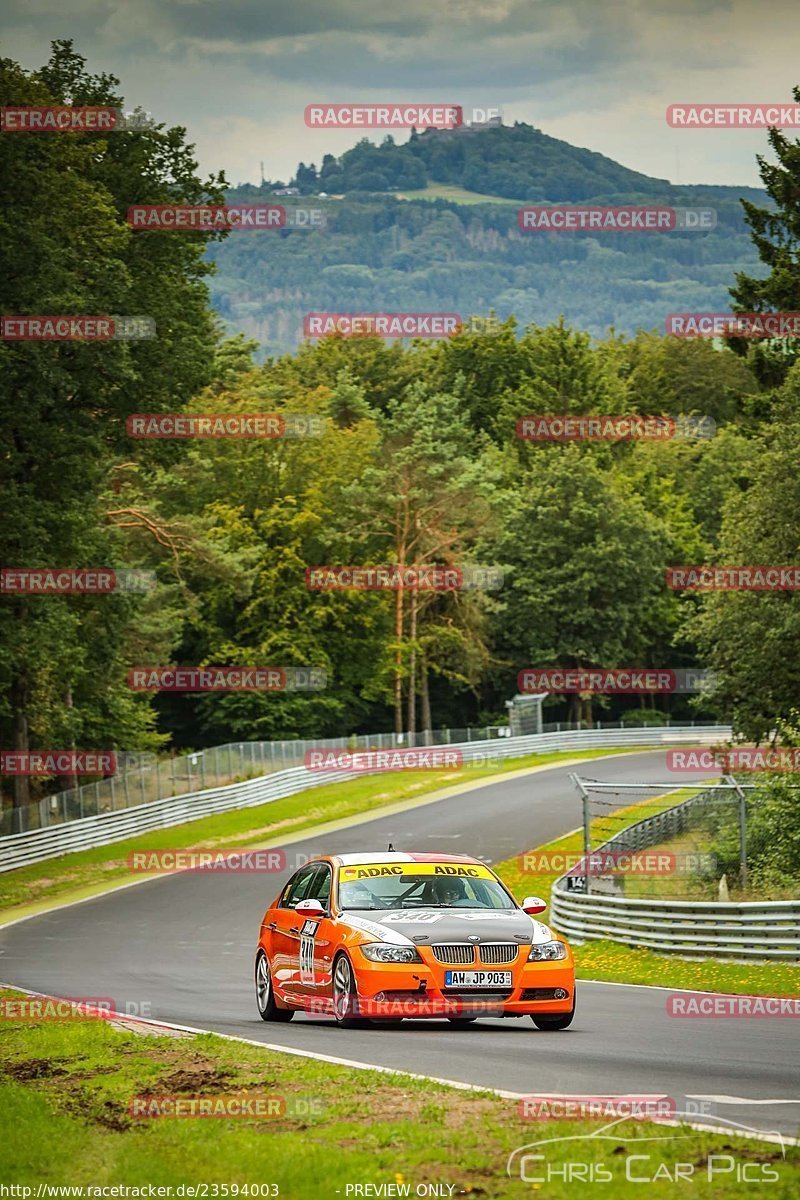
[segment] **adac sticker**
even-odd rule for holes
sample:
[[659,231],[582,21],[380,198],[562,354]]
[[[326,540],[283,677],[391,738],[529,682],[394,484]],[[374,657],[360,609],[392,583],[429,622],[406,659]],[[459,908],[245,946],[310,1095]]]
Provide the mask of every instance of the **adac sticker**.
[[430,876],[493,879],[493,875],[489,869],[479,864],[465,864],[418,862],[404,862],[402,863],[376,864],[348,866],[341,869],[340,877],[342,881],[348,881],[397,876]]

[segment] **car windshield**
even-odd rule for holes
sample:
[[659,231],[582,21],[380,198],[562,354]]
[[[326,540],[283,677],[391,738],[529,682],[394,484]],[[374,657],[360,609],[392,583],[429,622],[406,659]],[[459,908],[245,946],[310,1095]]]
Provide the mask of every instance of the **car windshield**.
[[340,910],[378,910],[408,908],[468,908],[513,910],[516,906],[504,889],[484,868],[476,868],[476,877],[461,875],[436,875],[405,870],[395,874],[382,872],[385,868],[372,868],[376,873],[372,876],[367,875],[368,867],[350,871],[362,877],[348,880],[344,878],[344,870],[340,878],[338,897]]

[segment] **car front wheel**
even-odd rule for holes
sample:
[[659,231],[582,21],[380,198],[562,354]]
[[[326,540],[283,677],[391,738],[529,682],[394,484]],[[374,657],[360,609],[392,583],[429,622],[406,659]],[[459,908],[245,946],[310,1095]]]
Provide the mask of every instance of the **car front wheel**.
[[340,954],[334,963],[332,988],[333,996],[333,1010],[336,1023],[343,1028],[350,1028],[368,1025],[370,1021],[358,1017],[358,1006],[356,985],[352,967],[349,960],[345,954]]
[[536,1027],[541,1030],[560,1030],[568,1028],[572,1024],[575,1014],[575,998],[573,998],[573,1004],[572,1008],[569,1012],[560,1014],[532,1014],[531,1018]]
[[262,1020],[284,1022],[290,1021],[294,1015],[294,1010],[278,1007],[273,991],[268,959],[264,951],[260,950],[257,954],[255,968],[255,980],[257,1007]]

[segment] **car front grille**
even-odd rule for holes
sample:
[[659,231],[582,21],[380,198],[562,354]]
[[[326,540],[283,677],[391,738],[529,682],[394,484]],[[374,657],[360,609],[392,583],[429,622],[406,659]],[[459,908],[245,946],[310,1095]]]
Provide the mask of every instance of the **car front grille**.
[[467,944],[451,943],[453,944],[433,944],[431,948],[437,960],[442,963],[449,965],[465,965],[474,963],[474,946]]
[[506,943],[487,943],[479,946],[480,961],[484,964],[491,965],[513,963],[517,956],[519,948],[516,944]]

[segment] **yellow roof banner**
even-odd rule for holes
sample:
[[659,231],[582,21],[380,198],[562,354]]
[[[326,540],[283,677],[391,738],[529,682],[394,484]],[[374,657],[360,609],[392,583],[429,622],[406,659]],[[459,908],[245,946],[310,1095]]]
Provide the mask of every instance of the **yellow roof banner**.
[[430,876],[463,878],[494,879],[492,872],[486,867],[479,864],[463,864],[406,861],[382,864],[370,864],[343,866],[340,870],[340,880],[343,882],[393,876]]

